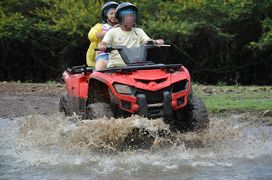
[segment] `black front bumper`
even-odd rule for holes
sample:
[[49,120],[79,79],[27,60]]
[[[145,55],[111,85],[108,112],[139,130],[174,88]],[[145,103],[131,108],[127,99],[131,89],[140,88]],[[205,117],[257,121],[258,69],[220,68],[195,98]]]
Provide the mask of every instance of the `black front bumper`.
[[161,93],[161,96],[157,95],[158,96],[148,96],[148,94],[137,94],[137,104],[139,105],[139,109],[138,114],[145,117],[152,118],[163,117],[167,117],[172,116],[173,112],[172,107],[172,101],[171,94],[169,91],[165,91]]

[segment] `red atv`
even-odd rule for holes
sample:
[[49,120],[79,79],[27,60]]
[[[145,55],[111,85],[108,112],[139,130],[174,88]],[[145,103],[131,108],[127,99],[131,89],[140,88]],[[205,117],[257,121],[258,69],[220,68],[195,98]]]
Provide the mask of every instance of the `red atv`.
[[149,118],[163,117],[166,123],[170,123],[170,127],[180,131],[185,130],[196,130],[206,128],[209,122],[207,109],[201,99],[192,94],[190,75],[187,69],[182,64],[155,64],[149,61],[146,61],[147,53],[150,48],[158,48],[155,44],[150,43],[136,48],[116,47],[109,47],[106,51],[118,50],[120,54],[127,66],[110,68],[100,71],[95,71],[93,68],[84,66],[77,66],[67,69],[63,74],[63,78],[66,84],[67,94],[63,95],[60,100],[60,111],[64,111],[66,115],[71,115],[75,113],[85,119],[94,119],[106,116],[109,117],[126,117],[135,114]]

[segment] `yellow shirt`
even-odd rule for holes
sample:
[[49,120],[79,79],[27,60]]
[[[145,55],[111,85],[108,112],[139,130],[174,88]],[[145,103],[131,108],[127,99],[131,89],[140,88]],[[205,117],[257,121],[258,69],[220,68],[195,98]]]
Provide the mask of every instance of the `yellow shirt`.
[[97,24],[93,27],[91,29],[88,34],[88,37],[90,41],[90,44],[86,54],[86,62],[88,66],[96,67],[95,66],[95,62],[96,64],[95,58],[97,54],[97,52],[93,50],[96,48],[97,48],[98,44],[101,40],[100,38],[97,38],[96,33],[98,32],[102,32],[102,24],[99,23]]
[[[102,41],[106,43],[108,46],[112,46],[113,47],[121,45],[121,46],[125,46],[129,48],[133,47],[137,47],[141,45],[146,43],[150,39],[144,31],[140,28],[132,28],[132,30],[130,31],[124,31],[119,27],[115,28],[114,28],[107,32]],[[115,50],[116,51],[112,51],[110,55],[110,59],[108,64],[107,67],[121,66],[125,66],[126,65],[122,59],[119,53]]]

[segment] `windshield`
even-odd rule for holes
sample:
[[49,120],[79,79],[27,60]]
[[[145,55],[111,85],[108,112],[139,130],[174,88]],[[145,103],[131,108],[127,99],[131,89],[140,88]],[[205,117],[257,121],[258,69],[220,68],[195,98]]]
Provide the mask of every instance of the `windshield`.
[[142,45],[138,47],[128,48],[124,46],[120,46],[121,50],[119,50],[119,52],[124,62],[127,64],[143,63],[146,62],[147,53],[147,49],[151,48],[150,47],[145,45]]

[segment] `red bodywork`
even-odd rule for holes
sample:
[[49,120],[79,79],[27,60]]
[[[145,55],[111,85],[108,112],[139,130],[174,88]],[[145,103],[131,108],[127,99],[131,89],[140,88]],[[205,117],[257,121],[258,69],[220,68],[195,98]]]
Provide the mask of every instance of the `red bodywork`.
[[[161,90],[170,86],[177,82],[184,80],[187,80],[186,88],[179,91],[171,93],[172,100],[171,101],[173,111],[183,107],[187,104],[189,94],[191,93],[191,86],[190,75],[187,69],[182,65],[179,71],[170,72],[160,68],[156,69],[151,69],[137,70],[129,72],[93,72],[78,74],[71,74],[66,71],[62,74],[66,84],[67,95],[79,98],[85,99],[88,104],[88,97],[89,91],[92,91],[92,88],[100,88],[98,87],[92,87],[91,84],[95,81],[99,81],[104,84],[103,88],[98,91],[104,94],[109,98],[109,89],[114,97],[118,99],[119,108],[132,113],[137,113],[139,107],[137,104],[137,98],[133,95],[119,94],[115,89],[113,85],[115,83],[123,84],[134,88],[152,92],[155,92]],[[123,108],[121,104],[122,100],[131,103],[130,109]],[[178,105],[177,100],[183,96],[182,104]]]

